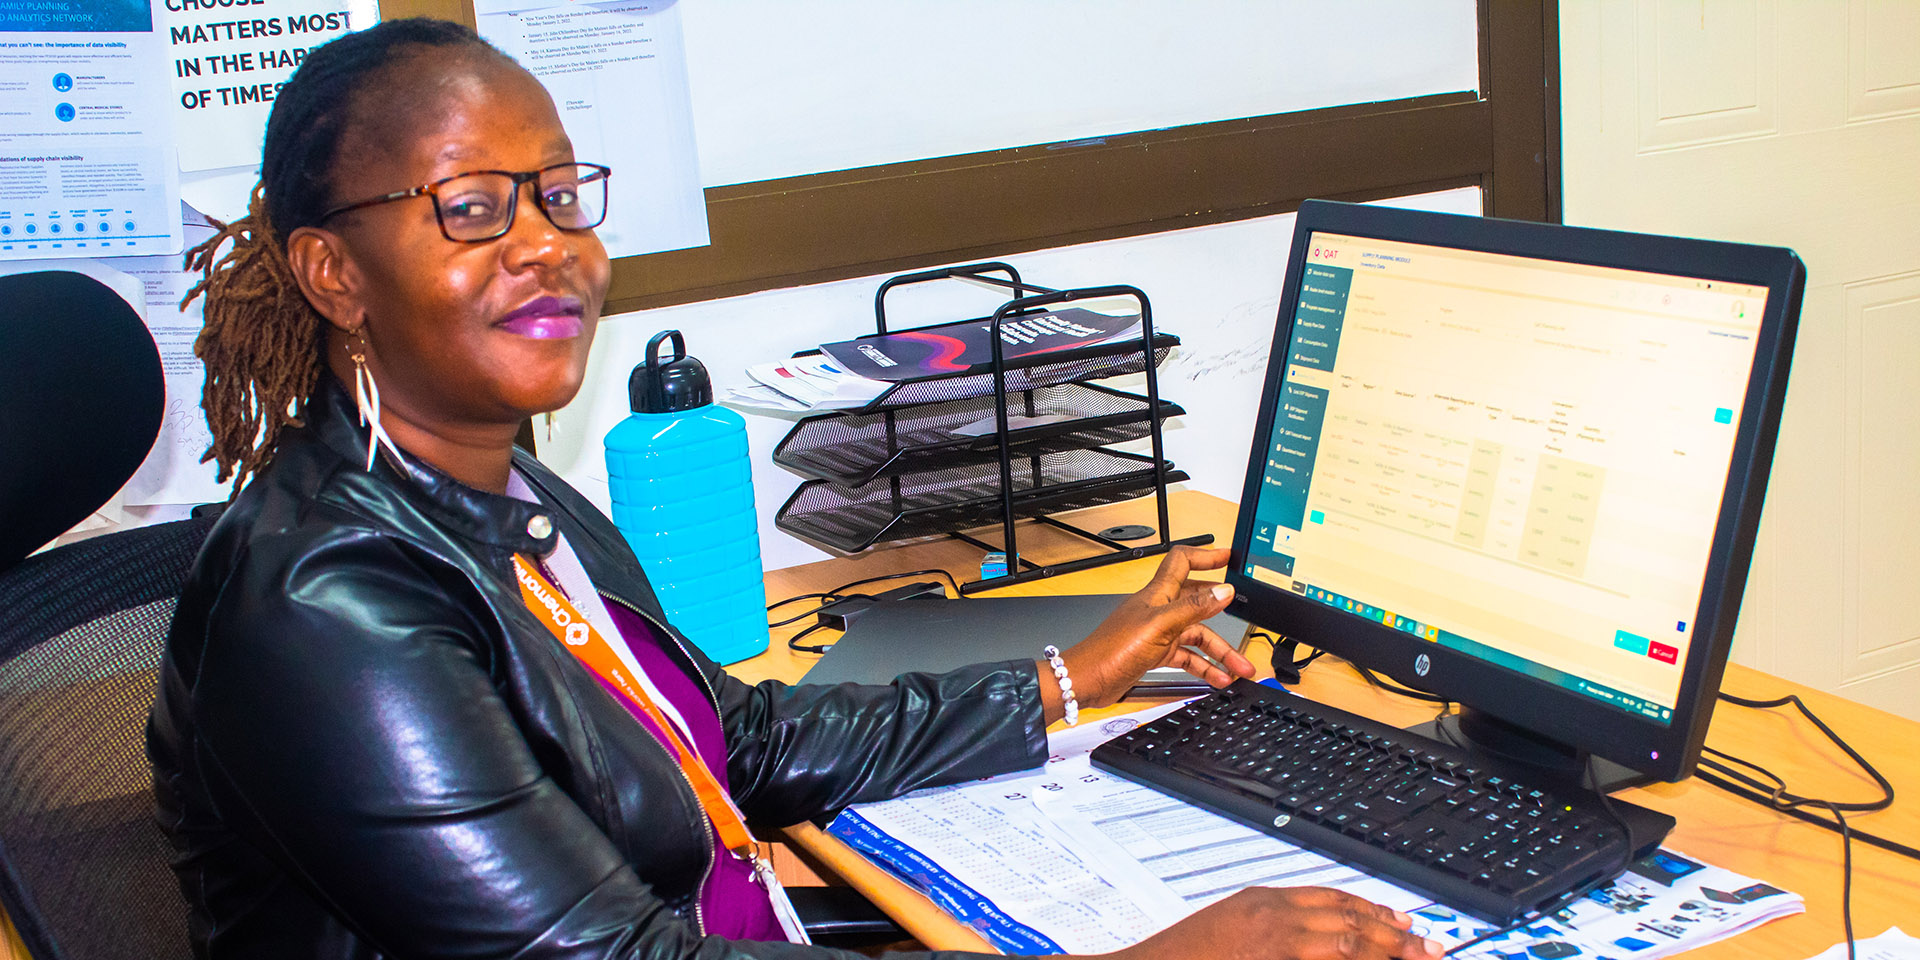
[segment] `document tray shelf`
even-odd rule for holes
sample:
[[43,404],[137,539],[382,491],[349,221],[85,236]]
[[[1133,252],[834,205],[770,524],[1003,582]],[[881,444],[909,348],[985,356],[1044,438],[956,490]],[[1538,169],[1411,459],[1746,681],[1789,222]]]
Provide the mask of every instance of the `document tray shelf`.
[[[881,479],[856,487],[818,480],[803,483],[779,511],[775,525],[788,533],[847,553],[856,552],[878,542],[938,535],[1004,521],[998,458],[980,463]],[[1087,508],[1132,499],[1157,488],[1153,458],[1103,449],[1067,451],[1020,458],[1013,469],[1013,508],[1016,519]],[[1184,481],[1188,475],[1165,464],[1165,483]]]
[[[1145,372],[1147,352],[1140,337],[1110,341],[1090,346],[1006,361],[1004,365],[1005,387],[1008,394],[1043,387]],[[995,372],[990,370],[947,373],[901,380],[855,412],[866,413],[978,397],[996,396]],[[1156,334],[1153,338],[1152,363],[1157,368],[1181,340],[1172,334]]]
[[[854,487],[899,474],[998,461],[1000,442],[995,431],[973,436],[956,433],[959,428],[995,420],[995,398],[984,396],[873,414],[816,416],[801,421],[773,452],[775,463],[804,476]],[[1117,444],[1147,436],[1151,428],[1147,398],[1097,385],[1075,384],[1040,388],[1009,397],[1009,414],[1016,425],[1023,418],[1046,418],[1048,422],[1008,430],[1007,443],[1011,456],[1023,457]],[[1163,400],[1159,406],[1159,420],[1185,414],[1179,405]]]

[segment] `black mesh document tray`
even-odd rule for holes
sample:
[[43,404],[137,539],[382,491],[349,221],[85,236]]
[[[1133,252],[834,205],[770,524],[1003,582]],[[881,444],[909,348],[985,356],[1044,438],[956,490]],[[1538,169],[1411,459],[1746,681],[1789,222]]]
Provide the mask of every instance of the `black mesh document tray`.
[[[998,461],[998,435],[989,428],[983,435],[963,435],[954,431],[995,419],[996,399],[990,395],[873,414],[815,416],[802,420],[774,451],[773,461],[804,476],[855,486],[898,474]],[[1115,444],[1146,437],[1150,430],[1147,397],[1095,385],[1075,384],[1041,388],[1009,396],[1008,409],[1014,426],[1007,435],[1010,454],[1023,457]],[[1159,420],[1185,414],[1181,406],[1164,400],[1159,404]],[[1019,418],[1044,418],[1047,422],[1021,427]]]
[[[1140,373],[1146,370],[1144,343],[1138,337],[1128,340],[1115,340],[1081,348],[1006,361],[1005,382],[1008,394],[1047,386]],[[990,369],[984,372],[941,374],[900,381],[858,410],[863,413],[976,397],[995,395],[995,375]],[[1157,332],[1153,338],[1153,364],[1157,368],[1180,342],[1177,336]]]
[[[880,479],[859,487],[818,480],[803,483],[781,508],[775,522],[783,531],[844,552],[856,552],[878,542],[934,535],[1003,522],[998,456],[982,463]],[[1154,459],[1118,451],[1091,448],[1019,458],[1013,469],[1013,513],[1019,518],[1069,511],[1132,499],[1156,490]],[[1165,482],[1186,481],[1188,475],[1167,465]]]

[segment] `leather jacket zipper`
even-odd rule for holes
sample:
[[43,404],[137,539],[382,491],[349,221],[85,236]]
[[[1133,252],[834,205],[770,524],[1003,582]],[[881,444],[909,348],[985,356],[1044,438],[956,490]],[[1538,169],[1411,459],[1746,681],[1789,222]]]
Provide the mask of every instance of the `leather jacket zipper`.
[[[699,817],[707,842],[708,859],[706,867],[695,890],[694,907],[696,930],[703,936],[706,932],[703,903],[704,890],[716,867],[719,855],[713,826],[708,816]],[[639,609],[636,605],[595,587],[596,592],[603,600],[617,603],[652,626],[657,633],[669,639],[690,664],[694,663],[691,655],[674,635],[670,627]],[[713,708],[716,719],[725,724],[720,714],[717,693],[696,663],[692,672],[699,678]],[[691,780],[676,762],[675,767],[691,796],[694,792]],[[695,795],[695,807],[700,806]],[[660,744],[661,749],[666,750],[665,744]]]
[[657,632],[669,639],[682,654],[687,664],[694,667],[691,671],[700,681],[713,708],[716,719],[720,721],[724,730],[724,719],[720,712],[717,693],[703,671],[699,670],[691,654],[664,622],[649,615],[630,602],[601,590],[596,587],[596,592],[605,600],[610,600],[619,604],[654,627]]

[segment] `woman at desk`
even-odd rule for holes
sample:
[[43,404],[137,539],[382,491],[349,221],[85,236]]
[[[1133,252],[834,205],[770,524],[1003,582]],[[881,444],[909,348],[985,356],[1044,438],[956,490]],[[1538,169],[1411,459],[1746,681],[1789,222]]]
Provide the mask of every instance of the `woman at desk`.
[[[1083,704],[1111,703],[1147,668],[1170,662],[1221,685],[1230,677],[1182,648],[1193,643],[1241,676],[1252,667],[1197,622],[1224,607],[1227,590],[1185,576],[1224,563],[1224,551],[1181,552],[1088,639],[1053,660],[995,663],[873,687],[747,686],[730,678],[667,625],[622,537],[586,500],[511,443],[519,423],[568,403],[580,386],[610,272],[594,230],[604,213],[607,169],[577,160],[548,95],[532,76],[462,27],[403,19],[315,49],[274,102],[250,214],[191,255],[206,272],[205,403],[221,473],[247,481],[210,536],[178,607],[148,735],[162,825],[173,843],[198,955],[215,958],[825,956],[801,939],[741,820],[779,824],[926,786],[1036,765],[1045,757],[1045,726]],[[1138,957],[1426,956],[1404,917],[1332,890],[1262,890],[1235,897],[1130,950]]]

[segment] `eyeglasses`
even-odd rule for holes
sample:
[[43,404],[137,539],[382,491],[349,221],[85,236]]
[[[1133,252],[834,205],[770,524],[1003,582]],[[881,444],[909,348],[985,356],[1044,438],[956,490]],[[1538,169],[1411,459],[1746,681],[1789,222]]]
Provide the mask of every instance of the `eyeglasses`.
[[566,230],[588,230],[599,226],[606,217],[609,167],[595,163],[559,163],[533,172],[469,171],[409,189],[337,206],[321,216],[319,223],[352,210],[423,195],[432,197],[441,232],[450,241],[472,243],[489,241],[504,235],[513,227],[520,184],[535,183],[534,200],[553,226]]

